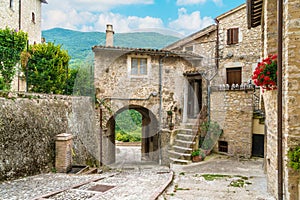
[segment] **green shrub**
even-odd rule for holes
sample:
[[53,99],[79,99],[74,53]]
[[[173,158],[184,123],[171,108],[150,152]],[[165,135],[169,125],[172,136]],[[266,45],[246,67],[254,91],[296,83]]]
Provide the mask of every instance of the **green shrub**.
[[294,169],[295,170],[299,170],[300,168],[300,146],[295,147],[297,148],[291,149],[288,151],[288,156],[289,160],[288,165]]

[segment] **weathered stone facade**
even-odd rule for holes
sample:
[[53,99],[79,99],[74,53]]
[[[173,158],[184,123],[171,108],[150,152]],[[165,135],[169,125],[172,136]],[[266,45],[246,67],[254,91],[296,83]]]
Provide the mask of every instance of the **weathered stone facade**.
[[[286,0],[283,4],[283,27],[281,27],[283,31],[283,61],[282,65],[283,77],[283,85],[282,92],[283,90],[282,102],[283,100],[282,131],[283,135],[282,142],[283,148],[282,152],[283,160],[283,198],[292,200],[300,198],[299,183],[300,177],[299,173],[288,167],[288,161],[287,154],[288,150],[300,145],[299,132],[299,123],[300,109],[299,105],[300,101],[299,95],[300,83],[299,85],[300,66],[299,59],[300,39],[299,41],[300,34],[299,27],[300,21],[299,4],[299,0]],[[277,156],[278,151],[277,147],[278,143],[277,122],[277,91],[268,91],[263,94],[264,103],[266,112],[267,138],[267,163],[266,168],[268,180],[268,189],[274,196],[278,196],[278,169]],[[270,54],[278,53],[277,50],[278,39],[277,22],[277,0],[265,0],[263,3],[263,10],[260,14],[262,15],[262,21],[261,25],[262,29],[263,49],[263,58]]]
[[[247,22],[246,5],[244,4],[217,17],[216,19],[218,27],[218,46],[219,64],[218,77],[214,80],[219,80],[214,84],[222,83],[226,84],[226,69],[230,68],[234,68],[241,67],[242,71],[241,83],[249,82],[251,79],[253,71],[257,64],[257,63],[261,56],[261,28],[259,27],[252,29],[247,29]],[[227,44],[227,30],[232,28],[238,28],[238,42],[235,44]]]
[[14,179],[19,177],[37,174],[43,172],[48,172],[54,169],[55,157],[55,138],[57,134],[66,133],[70,133],[74,136],[73,157],[73,164],[85,165],[86,164],[96,164],[99,159],[99,139],[97,129],[95,128],[94,111],[94,107],[89,97],[73,97],[53,95],[33,94],[28,93],[24,94],[9,93],[0,98],[0,180]]
[[[202,57],[194,55],[188,53],[146,49],[132,49],[112,47],[105,47],[97,46],[93,48],[95,55],[95,81],[96,95],[98,99],[110,107],[110,112],[104,108],[103,121],[103,127],[104,131],[103,140],[103,154],[103,161],[105,164],[114,162],[115,149],[114,144],[114,117],[125,109],[134,109],[141,113],[145,122],[142,135],[145,140],[146,148],[142,143],[142,156],[148,157],[148,159],[156,161],[162,160],[159,150],[162,144],[159,144],[158,131],[162,128],[168,127],[170,122],[166,112],[172,110],[172,122],[177,128],[182,121],[183,116],[185,111],[184,106],[184,92],[187,88],[189,83],[184,73],[188,71],[196,72],[206,70],[201,66]],[[147,74],[143,75],[131,75],[131,62],[132,58],[142,58],[147,60]],[[206,102],[206,81],[200,78],[199,83],[202,89],[201,102]]]
[[[228,146],[227,154],[240,157],[250,158],[252,154],[252,135],[253,131],[252,127],[253,121],[253,90],[230,90],[224,91],[220,90],[212,91],[211,98],[212,101],[211,106],[211,120],[218,123],[223,129],[223,133],[219,139],[219,141],[223,141],[227,142]],[[219,147],[218,142],[214,150],[219,152]]]
[[[0,22],[1,20],[0,28],[2,29],[6,27],[12,28],[17,30],[21,28],[23,31],[28,33],[29,41],[32,45],[34,42],[39,43],[41,42],[41,4],[46,2],[43,0],[34,0],[20,1],[15,0],[11,1],[0,1]],[[10,2],[12,2],[11,8],[10,6]],[[21,6],[19,4],[21,1]],[[21,7],[21,11],[20,8]]]

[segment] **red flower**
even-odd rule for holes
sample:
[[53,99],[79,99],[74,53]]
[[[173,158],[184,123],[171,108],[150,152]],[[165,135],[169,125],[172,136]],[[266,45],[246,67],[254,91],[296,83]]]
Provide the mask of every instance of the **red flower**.
[[266,58],[262,60],[264,61],[258,63],[256,68],[254,72],[253,73],[252,79],[253,79],[255,85],[260,86],[264,89],[267,90],[273,90],[277,88],[276,86],[277,78],[277,55],[270,55]]

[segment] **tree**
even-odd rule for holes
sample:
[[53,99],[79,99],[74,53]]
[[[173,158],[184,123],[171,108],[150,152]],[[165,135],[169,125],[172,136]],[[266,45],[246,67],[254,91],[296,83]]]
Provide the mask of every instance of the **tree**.
[[22,60],[26,60],[28,62],[22,62],[22,69],[27,76],[27,84],[28,90],[32,92],[62,94],[66,93],[66,87],[69,74],[68,71],[68,65],[70,58],[66,50],[61,49],[61,45],[56,45],[53,43],[43,43],[41,44],[30,45],[28,51],[23,54],[25,58],[22,58]]
[[9,90],[11,86],[11,83],[15,74],[16,69],[16,65],[20,60],[20,56],[22,51],[25,49],[27,42],[28,37],[26,32],[14,30],[12,29],[6,28],[4,29],[0,29],[0,90]]

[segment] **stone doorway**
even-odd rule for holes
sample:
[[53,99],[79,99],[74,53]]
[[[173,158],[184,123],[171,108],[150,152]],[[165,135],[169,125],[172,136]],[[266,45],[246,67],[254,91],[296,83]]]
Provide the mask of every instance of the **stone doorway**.
[[[102,163],[105,165],[113,164],[116,163],[116,155],[117,151],[115,139],[116,135],[115,133],[116,123],[116,116],[126,110],[132,109],[140,113],[142,117],[142,139],[140,149],[140,162],[146,161],[150,161],[158,163],[159,159],[158,130],[158,121],[153,113],[148,109],[139,105],[130,105],[120,109],[112,116],[110,118],[107,123],[107,130],[105,130],[103,134],[102,149]],[[122,160],[118,157],[118,162],[126,163],[131,161],[129,160],[136,160],[136,158],[128,159],[128,155],[123,157],[125,158]],[[130,152],[127,153],[130,154]],[[125,149],[127,148],[122,148]],[[137,155],[132,155],[135,156]]]

